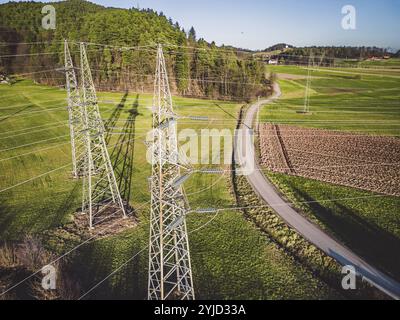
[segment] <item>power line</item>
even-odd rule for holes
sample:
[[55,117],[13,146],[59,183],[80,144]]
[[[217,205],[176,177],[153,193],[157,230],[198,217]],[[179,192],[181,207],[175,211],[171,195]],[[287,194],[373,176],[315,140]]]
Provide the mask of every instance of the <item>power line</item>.
[[56,110],[66,109],[66,107],[64,106],[60,107],[56,107],[50,108],[44,110],[21,113],[18,113],[5,116],[1,117],[0,116],[0,120],[6,120],[17,117],[22,116],[30,115],[35,114],[47,112],[53,112]]
[[[363,129],[362,132],[368,132],[373,131],[371,132],[380,131],[397,131],[400,129],[388,129],[383,128],[379,129]],[[335,132],[353,132],[352,130],[342,129],[340,130],[336,129],[320,129],[323,130],[327,130]],[[297,129],[287,130],[285,127],[285,132],[295,132],[299,131],[299,129],[295,130]],[[352,135],[349,136],[354,136],[354,134],[359,134],[360,132],[359,130]],[[263,123],[260,125],[266,124],[268,123],[265,123],[267,122]],[[261,134],[257,134],[260,136],[261,136]],[[338,136],[340,136],[339,134]]]
[[[99,44],[94,44],[88,43],[86,42],[87,45],[90,45],[106,47],[111,48],[128,51],[130,50],[134,50],[153,53],[155,53],[158,51],[155,49],[148,49],[148,47],[152,47],[154,45],[142,46],[137,47],[139,46],[130,47],[113,45]],[[209,54],[215,52],[228,52],[234,54],[238,52],[237,50],[230,51],[228,50],[220,50],[212,48],[208,48],[208,49],[198,47],[200,48],[194,48],[199,51],[197,52],[184,52],[184,54],[190,55],[196,55],[197,53],[202,51]],[[223,60],[227,61],[228,60],[236,61],[240,60],[244,60],[245,59],[240,59],[240,57],[223,57]],[[166,52],[169,54],[183,54],[182,52],[181,52],[169,50]],[[246,57],[246,59],[250,59],[256,61],[252,56],[250,57]],[[178,46],[176,47],[183,48],[190,48],[188,47]]]
[[42,140],[35,142],[27,144],[21,145],[15,146],[17,147],[12,147],[5,149],[0,150],[0,152],[4,152],[14,150],[16,149],[25,147],[41,143],[57,139],[65,137],[67,137],[70,135],[62,135],[64,136],[59,136],[43,140]]
[[[112,227],[118,223],[119,221],[117,220],[104,228],[76,246],[57,258],[47,264],[51,265],[57,262],[76,250],[85,244],[96,238],[98,235]],[[26,281],[40,272],[41,272],[42,268],[35,272],[25,278],[14,285],[8,288],[0,294],[0,296],[1,296],[12,290],[21,284]],[[65,166],[69,166],[69,163],[68,165]]]
[[233,53],[238,52],[248,54],[252,54],[253,52],[234,48],[230,49],[224,49],[208,47],[206,48],[189,46],[177,45],[168,43],[164,43],[163,46],[168,47],[175,47],[179,48],[192,49],[200,51],[204,51],[206,52],[211,50],[214,51],[222,52]]
[[[324,111],[317,110],[312,112],[314,113],[313,114],[333,113],[352,114],[394,114],[399,115],[399,112],[379,111],[355,111],[357,110],[351,111],[344,111],[340,110]],[[293,113],[294,111],[290,109],[283,110],[281,109],[280,108],[279,113]]]
[[120,270],[130,262],[137,256],[146,250],[147,250],[148,246],[149,245],[146,246],[131,257],[123,263],[104,278],[93,286],[78,298],[78,300],[81,300],[94,290],[112,276]]
[[[27,132],[25,132],[8,136],[4,137],[1,137],[0,135],[0,140],[8,139],[20,136],[22,135],[31,134],[35,133],[49,130],[49,127],[46,128]],[[64,124],[60,124],[62,125],[56,125],[51,127],[52,129],[55,128],[59,128],[63,126],[67,126]]]
[[[184,80],[200,82],[211,83],[232,84],[250,85],[257,86],[266,86],[262,84],[261,84],[245,82],[241,82],[242,79],[238,79],[237,82],[233,81],[213,80],[215,79],[206,78],[200,79],[192,78],[174,77],[170,77],[170,79],[175,80]],[[109,73],[118,74],[123,74],[133,76],[139,76],[151,78],[154,78],[154,75],[148,74],[142,74],[124,71],[113,71],[96,69],[92,69],[92,71]]]
[[59,144],[52,146],[37,150],[35,150],[22,154],[21,154],[6,158],[0,158],[0,162],[17,158],[21,157],[35,153],[37,153],[60,147],[62,145],[70,144],[69,143],[69,141],[66,142],[61,144]]
[[[1,107],[0,110],[11,110],[16,109],[22,107],[42,107],[40,106],[39,106],[30,100],[31,99],[37,99],[37,97],[29,97],[29,98],[25,96],[24,98],[26,98],[30,101],[24,104],[12,105],[12,103],[10,107]],[[56,99],[46,100],[42,100],[38,103],[43,104],[47,104],[53,102],[59,102],[67,100],[64,98],[58,98]],[[48,93],[44,93],[42,94],[48,95]]]
[[[60,55],[64,53],[65,52],[39,52],[37,53],[32,53],[20,54],[16,54],[0,55],[0,58],[8,58],[21,57],[34,56],[51,55]],[[98,50],[89,50],[86,52],[93,52]],[[72,52],[75,53],[79,53],[79,51],[75,51],[77,52]]]
[[[61,107],[58,107],[48,108],[44,110],[27,112],[14,114],[9,115],[1,117],[0,116],[0,120],[3,120],[23,116],[40,113],[48,112],[52,112],[56,110],[66,109],[67,111],[67,107],[65,106]],[[62,100],[64,100],[63,98]],[[111,109],[110,107],[109,109]],[[61,102],[61,99],[60,100]]]
[[[323,203],[329,202],[344,201],[360,200],[378,198],[389,197],[393,197],[390,195],[386,195],[380,194],[378,195],[374,195],[354,197],[340,198],[322,200],[300,201],[295,203],[300,204]],[[217,212],[243,210],[262,208],[269,208],[281,206],[286,206],[291,204],[286,202],[284,203],[278,203],[274,204],[274,203],[266,205],[241,206],[230,207],[220,208],[209,208],[211,212]],[[203,209],[199,208],[192,211],[194,213],[204,213]]]
[[41,53],[18,54],[0,55],[0,58],[5,58],[22,57],[33,56],[50,55],[57,55],[61,53],[62,52],[39,52]]
[[[234,207],[220,208],[214,209],[215,215],[203,225],[196,229],[188,233],[190,234],[199,230],[205,227],[215,219],[221,211],[240,210],[253,209],[267,207],[277,206],[284,205],[288,204],[272,204],[270,205],[246,206],[238,207]],[[119,271],[141,253],[145,251],[149,247],[146,246],[120,265],[104,278],[93,286],[90,289],[80,296],[78,300],[82,299],[103,283],[113,275]],[[324,200],[302,201],[297,203],[302,204],[308,204],[317,202],[319,203],[323,201],[325,202],[329,201],[329,202],[341,200],[349,200],[370,198],[379,197],[387,197],[387,195],[378,195],[374,196],[360,197],[344,198],[340,198],[334,199]],[[193,211],[195,212],[198,211],[202,213],[201,208]]]
[[58,68],[46,70],[38,71],[25,73],[15,74],[8,75],[8,76],[13,77],[17,77],[30,75],[44,73],[56,71],[60,71],[63,69]]
[[[96,43],[90,42],[85,42],[83,43],[87,46],[91,45],[92,46],[98,46],[111,48],[115,48],[123,50],[138,50],[150,47],[156,47],[156,45],[148,45],[132,46],[128,46],[103,44]],[[70,42],[75,44],[79,44],[79,42],[71,41]],[[156,48],[152,51],[156,52]]]
[[14,188],[25,184],[34,180],[42,177],[47,175],[65,168],[71,164],[67,164],[63,166],[62,166],[44,173],[21,182],[14,185],[0,190],[0,193],[7,191]]
[[[30,178],[29,179],[16,184],[12,186],[6,188],[2,190],[0,190],[0,193],[11,189],[27,183],[34,180],[46,175],[64,168],[73,163],[70,163],[66,165],[53,170],[51,170],[42,174],[41,174],[38,176]],[[110,146],[107,148],[116,147],[114,146],[125,144],[135,140],[139,139],[140,137],[132,139],[122,142],[124,143],[118,143]]]
[[0,42],[0,46],[6,46],[23,45],[33,45],[48,44],[57,43],[61,43],[64,41],[58,40],[53,40],[51,41],[47,41],[29,42]]
[[[273,206],[285,205],[287,204],[272,204],[268,205],[265,205],[234,207],[218,208],[214,209],[215,214],[206,224],[206,225],[211,221],[217,216],[219,212],[225,211],[236,210],[241,210],[261,208]],[[302,201],[298,203],[301,204],[318,203],[325,202],[329,202],[341,200],[354,200],[374,198],[383,197],[388,197],[388,195],[374,195],[372,196],[358,197],[340,198],[325,200]],[[55,263],[63,257],[75,250],[79,247],[91,240],[95,238],[97,234],[77,246],[62,256],[50,263],[51,264]],[[25,281],[39,272],[41,271],[39,269],[37,272],[31,275],[8,289],[2,293],[0,295],[2,295],[8,292]],[[88,293],[92,291],[107,279],[101,281],[93,287],[87,292]],[[131,261],[134,257],[129,260],[121,266],[125,265]],[[107,278],[116,272],[113,271],[111,275],[107,276]],[[88,294],[84,294],[82,298],[87,295]],[[63,167],[67,167],[69,164],[68,164]],[[0,190],[1,193],[5,190]],[[197,231],[197,229],[192,231],[193,232]],[[108,226],[111,227],[112,225]]]
[[[322,166],[296,165],[295,167],[301,170],[301,171],[310,169],[314,169],[318,170],[323,169],[330,169],[346,167],[350,168],[373,167],[395,167],[400,166],[399,162],[394,163],[370,163],[342,165],[330,165]],[[263,172],[269,170],[273,172],[278,172],[277,170],[285,169],[289,168],[286,166],[269,168],[267,164],[264,168],[255,168],[251,170],[255,171],[259,171]],[[221,173],[228,173],[236,171],[235,169],[214,169]],[[290,155],[290,157],[298,158],[302,159],[311,160],[308,158],[294,155]],[[365,178],[373,181],[377,179],[371,178]],[[353,159],[349,158],[351,160],[357,160]],[[358,175],[352,175],[356,177]]]
[[322,119],[318,120],[318,119],[313,120],[303,119],[278,119],[280,118],[275,119],[267,118],[270,119],[268,122],[275,123],[278,121],[292,122],[309,123],[355,123],[372,125],[376,124],[380,125],[389,123],[391,125],[400,125],[398,121],[388,119],[368,120],[363,120],[351,119],[347,120],[339,119]]
[[[149,248],[149,244],[142,249],[134,254],[134,255],[124,262],[110,273],[104,278],[93,286],[78,298],[78,300],[81,300],[98,287],[102,284],[108,279],[119,271],[125,266],[132,261],[140,254]],[[202,229],[215,220],[215,219],[218,215],[218,212],[213,216],[205,223],[197,228],[188,232],[191,234],[198,231]],[[218,178],[218,180],[222,178],[222,176]]]
[[[23,131],[35,129],[40,128],[48,127],[52,127],[55,125],[53,124],[47,124],[45,125],[37,126],[25,128],[17,130],[12,131],[0,132],[0,136],[4,134],[17,133]],[[67,126],[67,124],[64,125]]]

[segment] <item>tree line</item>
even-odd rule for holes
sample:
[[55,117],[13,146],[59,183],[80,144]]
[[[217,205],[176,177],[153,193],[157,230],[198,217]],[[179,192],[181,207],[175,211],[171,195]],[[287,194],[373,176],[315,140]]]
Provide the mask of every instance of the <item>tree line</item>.
[[359,47],[345,46],[314,46],[310,47],[293,47],[273,57],[279,60],[279,64],[294,64],[307,65],[309,62],[309,58],[312,54],[315,57],[314,62],[319,64],[322,66],[335,66],[336,64],[340,64],[348,60],[362,61],[366,59],[374,57],[378,58],[382,58],[386,56],[392,57],[394,55],[386,49],[373,46],[369,47],[363,46]]

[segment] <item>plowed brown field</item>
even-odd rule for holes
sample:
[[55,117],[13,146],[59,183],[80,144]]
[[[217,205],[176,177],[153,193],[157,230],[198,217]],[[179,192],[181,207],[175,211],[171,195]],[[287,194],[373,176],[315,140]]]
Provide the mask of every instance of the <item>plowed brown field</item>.
[[285,125],[260,124],[261,164],[273,171],[286,173],[342,185],[359,188],[384,194],[400,196],[400,139],[394,137],[372,136],[335,131],[321,129],[303,128]]

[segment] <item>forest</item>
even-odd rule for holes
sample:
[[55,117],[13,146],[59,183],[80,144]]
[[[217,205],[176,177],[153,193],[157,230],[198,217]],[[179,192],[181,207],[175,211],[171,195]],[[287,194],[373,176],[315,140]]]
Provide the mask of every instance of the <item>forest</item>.
[[226,46],[218,46],[214,43],[197,38],[195,29],[185,30],[176,22],[162,13],[149,9],[140,9],[136,8],[126,9],[108,8],[81,0],[69,0],[50,4],[56,9],[56,29],[45,30],[42,26],[42,9],[45,3],[35,2],[11,2],[0,5],[0,72],[7,75],[26,74],[38,82],[54,85],[62,85],[64,80],[62,72],[43,72],[43,70],[62,68],[64,59],[64,38],[70,41],[70,49],[75,61],[75,66],[79,68],[79,42],[86,42],[94,80],[99,90],[134,90],[140,92],[151,92],[153,87],[153,76],[155,67],[156,43],[162,43],[168,66],[171,89],[174,93],[186,96],[207,97],[236,100],[247,100],[267,93],[269,86],[265,74],[265,67],[263,63],[254,59],[250,53]]
[[396,56],[388,50],[390,49],[381,48],[374,46],[370,47],[360,46],[362,47],[340,46],[312,46],[308,47],[292,47],[282,52],[275,57],[279,60],[280,64],[308,64],[310,55],[314,55],[316,58],[316,62],[322,66],[336,66],[337,63],[340,63],[344,60],[353,60],[362,61],[369,58],[375,57],[379,58]]

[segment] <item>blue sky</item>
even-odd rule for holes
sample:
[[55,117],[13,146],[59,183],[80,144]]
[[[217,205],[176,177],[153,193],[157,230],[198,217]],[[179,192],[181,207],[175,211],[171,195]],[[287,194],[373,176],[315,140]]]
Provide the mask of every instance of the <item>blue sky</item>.
[[[170,0],[134,0],[128,1],[106,0],[93,0],[93,2],[107,6],[122,7],[128,8],[133,6],[143,8],[150,8],[163,12],[167,16],[178,22],[187,30],[193,25],[199,37],[203,37],[208,41],[214,40],[218,44],[228,44],[240,47],[254,49],[261,49],[280,42],[284,42],[298,46],[311,45],[373,45],[400,49],[400,0],[295,0]],[[355,6],[357,22],[356,30],[344,30],[341,26],[342,15],[341,10],[343,6],[348,4]],[[0,0],[0,3],[8,2]]]

